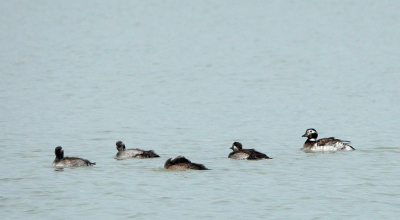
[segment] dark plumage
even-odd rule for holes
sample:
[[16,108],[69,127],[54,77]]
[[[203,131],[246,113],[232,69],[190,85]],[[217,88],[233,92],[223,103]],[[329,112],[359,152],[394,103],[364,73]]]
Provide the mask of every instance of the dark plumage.
[[242,144],[238,142],[234,142],[231,148],[229,148],[233,150],[234,151],[229,154],[228,158],[243,160],[247,160],[266,159],[273,159],[264,154],[259,152],[253,149],[242,149]]
[[208,170],[204,165],[200,164],[193,163],[189,160],[182,156],[178,156],[178,157],[168,159],[165,163],[164,166],[165,169],[178,170],[182,171],[185,170]]
[[147,151],[139,149],[125,149],[125,145],[122,141],[118,141],[117,143],[116,141],[116,148],[118,151],[118,152],[115,157],[122,158],[136,157],[141,158],[150,158],[159,157],[159,155],[158,155],[151,150],[149,151]]
[[318,134],[316,130],[312,128],[308,129],[307,129],[305,133],[302,137],[307,137],[307,139],[303,146],[303,149],[306,149],[314,151],[328,151],[347,150],[356,150],[349,144],[352,142],[333,138],[335,137],[333,137],[325,138],[317,140]]
[[92,166],[97,164],[95,163],[93,163],[88,160],[80,158],[74,157],[64,157],[64,152],[61,146],[59,146],[55,148],[55,153],[56,157],[52,165],[56,167],[69,167],[88,166]]

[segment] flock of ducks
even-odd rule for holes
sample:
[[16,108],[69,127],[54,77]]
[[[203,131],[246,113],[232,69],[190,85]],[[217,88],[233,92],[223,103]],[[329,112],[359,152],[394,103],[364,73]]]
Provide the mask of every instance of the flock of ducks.
[[[306,130],[305,134],[301,137],[307,137],[307,139],[303,146],[303,150],[319,152],[318,151],[328,152],[330,151],[349,150],[356,150],[350,145],[350,141],[346,141],[334,138],[334,137],[319,139],[317,141],[318,134],[316,130],[312,128]],[[62,168],[67,167],[92,166],[97,164],[85,159],[74,157],[64,157],[64,152],[61,146],[55,148],[56,159],[53,162],[53,166]],[[273,159],[264,154],[252,149],[243,149],[242,144],[238,142],[233,142],[231,149],[233,150],[228,156],[228,158],[240,160],[248,160]],[[202,164],[193,163],[182,155],[174,158],[169,158],[164,164],[164,169],[179,170],[181,171],[186,170],[209,170]],[[118,152],[115,157],[119,159],[130,158],[150,158],[161,157],[151,150],[149,151],[138,149],[126,149],[125,145],[121,140],[116,143],[116,148]]]

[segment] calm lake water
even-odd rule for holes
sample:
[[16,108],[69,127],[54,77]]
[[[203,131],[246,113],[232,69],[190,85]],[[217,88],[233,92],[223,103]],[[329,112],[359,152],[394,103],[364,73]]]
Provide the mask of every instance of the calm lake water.
[[[191,219],[397,219],[400,214],[399,142],[400,92],[400,2],[394,1],[109,1],[23,1],[5,0],[0,3],[0,187],[0,219],[80,219],[84,218]],[[326,154],[299,151],[306,139],[301,137],[307,128],[315,128],[321,137],[335,137],[351,141],[357,151]],[[54,157],[54,147],[63,146],[66,156],[84,157],[98,164],[93,167],[56,170],[51,165]],[[227,158],[233,141],[240,141],[245,148],[254,148],[275,159],[256,161],[235,161]],[[161,158],[116,160],[115,143],[120,139],[129,148],[153,149]],[[211,171],[164,171],[163,165],[167,158],[183,155],[193,162],[205,164]]]

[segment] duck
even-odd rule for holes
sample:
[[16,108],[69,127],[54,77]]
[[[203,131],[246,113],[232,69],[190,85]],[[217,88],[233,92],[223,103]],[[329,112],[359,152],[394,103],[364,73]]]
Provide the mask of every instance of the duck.
[[189,160],[187,159],[183,156],[177,156],[179,157],[171,158],[170,158],[165,162],[164,167],[166,169],[183,171],[188,170],[210,170],[207,168],[202,164],[193,163]]
[[228,158],[240,160],[248,160],[267,159],[273,159],[264,154],[259,152],[253,149],[242,149],[242,144],[239,142],[234,142],[232,145],[231,149],[234,151],[229,154]]
[[116,155],[117,158],[130,158],[134,157],[139,158],[151,158],[160,157],[160,156],[156,154],[153,150],[147,151],[139,149],[127,149],[125,148],[125,144],[121,141],[117,141],[116,144],[116,148],[118,151],[118,153]]
[[54,167],[71,167],[88,166],[92,166],[97,164],[95,162],[93,163],[88,160],[80,158],[74,157],[64,157],[64,152],[61,146],[59,146],[55,148],[55,155],[56,157],[52,165]]
[[307,137],[307,139],[303,146],[302,150],[321,151],[339,151],[344,150],[351,151],[356,149],[352,147],[353,146],[350,146],[351,141],[339,140],[341,139],[336,139],[333,137],[318,139],[317,141],[318,134],[316,130],[312,128],[308,128],[302,137]]

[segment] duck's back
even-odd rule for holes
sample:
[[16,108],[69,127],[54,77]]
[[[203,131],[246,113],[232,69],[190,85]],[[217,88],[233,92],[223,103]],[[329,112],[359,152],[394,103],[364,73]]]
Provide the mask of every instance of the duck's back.
[[150,158],[161,157],[152,150],[148,150],[150,151],[143,151],[142,156],[146,158]]
[[151,150],[150,151],[146,151],[139,149],[126,149],[128,150],[119,151],[116,155],[117,157],[124,158],[134,157],[143,158],[148,158],[159,157],[159,155],[158,155]]
[[267,155],[257,151],[253,149],[241,149],[241,150],[234,152],[230,153],[228,157],[229,158],[241,160],[246,160],[265,159],[272,159],[267,156]]
[[248,151],[249,157],[246,159],[271,159],[273,158],[269,158],[267,155],[257,151],[253,149],[250,149],[245,151]]
[[303,147],[311,150],[318,151],[328,151],[347,150],[356,150],[351,146],[350,145],[351,141],[346,141],[334,138],[335,137],[330,137],[328,138],[323,138],[318,140],[314,142],[306,142]]
[[186,170],[208,170],[205,166],[201,164],[191,163],[177,163],[179,164],[175,164],[168,167],[168,169],[183,171]]
[[120,151],[115,155],[118,157],[124,158],[133,157],[137,157],[143,153],[143,151],[138,149],[129,149],[121,151]]
[[164,168],[174,170],[184,171],[185,170],[209,170],[202,164],[192,163],[191,161],[182,156],[179,156],[175,158],[171,158],[166,161],[164,165]]
[[91,166],[96,164],[97,163],[92,163],[88,160],[80,158],[74,157],[66,157],[57,162],[56,159],[53,163],[53,166],[58,167],[72,167],[87,166]]

